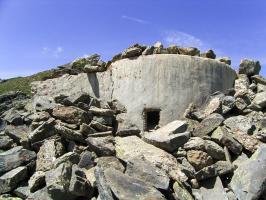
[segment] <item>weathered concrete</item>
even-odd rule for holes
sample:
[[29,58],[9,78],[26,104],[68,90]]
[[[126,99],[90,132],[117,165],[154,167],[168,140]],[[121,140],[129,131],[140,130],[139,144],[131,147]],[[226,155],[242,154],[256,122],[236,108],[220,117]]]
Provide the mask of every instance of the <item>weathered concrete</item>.
[[107,100],[117,99],[126,107],[127,111],[125,122],[128,121],[135,124],[142,130],[143,128],[143,109],[148,108],[161,109],[159,125],[164,125],[180,117],[191,102],[201,104],[206,98],[210,94],[216,91],[224,91],[229,88],[233,87],[233,85],[236,75],[235,71],[225,64],[212,59],[173,54],[158,54],[156,55],[141,56],[134,59],[123,59],[112,63],[106,72],[99,73],[81,74],[74,76],[67,75],[56,79],[33,83],[33,90],[37,96],[57,96],[61,94],[66,95],[73,95],[79,92],[85,92],[95,97]]

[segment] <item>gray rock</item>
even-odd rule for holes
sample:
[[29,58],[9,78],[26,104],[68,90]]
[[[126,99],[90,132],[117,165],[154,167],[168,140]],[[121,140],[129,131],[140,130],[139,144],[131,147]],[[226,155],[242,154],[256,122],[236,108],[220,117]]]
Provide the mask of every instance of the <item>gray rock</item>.
[[111,168],[123,172],[125,171],[125,167],[122,164],[116,157],[112,156],[107,156],[105,157],[100,157],[96,159],[97,165],[98,166],[103,169]]
[[104,169],[98,166],[96,166],[95,169],[95,174],[96,184],[99,194],[98,199],[103,200],[113,200],[115,199],[112,194],[112,192],[108,184],[104,173]]
[[63,163],[68,162],[72,163],[73,164],[78,164],[80,160],[80,158],[79,154],[78,154],[74,152],[70,152],[66,153],[60,157],[59,157],[55,160],[53,164],[53,168],[56,168]]
[[263,76],[259,75],[255,75],[251,77],[251,81],[252,79],[257,85],[259,83],[263,85],[266,85],[266,80]]
[[209,50],[204,53],[201,53],[200,56],[201,57],[215,59],[216,57],[216,55],[213,50]]
[[231,65],[231,59],[228,57],[223,57],[215,59],[226,64]]
[[28,186],[27,185],[24,185],[17,187],[13,192],[15,195],[23,199],[27,199],[27,198],[31,193]]
[[211,157],[206,153],[202,151],[196,150],[189,150],[187,153],[187,158],[189,162],[197,171],[203,168],[212,164],[213,164],[213,161]]
[[261,107],[261,108],[265,108],[266,106],[266,91],[262,92],[256,94],[254,100],[253,98],[253,103]]
[[90,126],[84,123],[83,122],[80,126],[80,131],[79,131],[82,135],[87,136],[88,136],[97,132],[97,131]]
[[170,45],[167,49],[168,53],[171,54],[179,54],[178,47],[175,45]]
[[20,145],[27,146],[28,141],[28,137],[29,129],[28,127],[24,125],[16,126],[12,125],[8,125],[6,128],[5,132],[9,137],[13,139],[13,141]]
[[88,113],[76,107],[71,106],[67,107],[61,105],[57,105],[53,110],[52,115],[56,118],[61,120],[64,122],[71,124],[79,124],[84,123],[82,122],[89,123],[91,120],[92,116]]
[[235,98],[232,96],[225,96],[222,101],[222,112],[223,114],[227,114],[229,112],[234,108],[235,104]]
[[200,190],[203,198],[203,200],[228,200],[225,190],[224,190],[222,182],[220,178],[218,177],[214,178],[212,178],[201,182],[201,186]]
[[122,173],[121,172],[114,169],[109,168],[104,171],[104,172],[107,182],[115,196],[119,199],[123,200],[128,199],[148,199],[161,200],[165,199],[163,195],[157,190],[151,186],[146,183],[139,180],[131,177]]
[[224,160],[225,158],[225,153],[222,147],[215,143],[215,142],[207,140],[205,140],[205,149],[208,154],[214,159],[219,160]]
[[64,138],[70,140],[76,141],[81,143],[85,143],[85,139],[83,135],[80,132],[76,131],[73,130],[65,127],[59,124],[55,125],[55,132],[60,135]]
[[133,45],[135,46],[131,47],[130,47],[123,52],[121,56],[123,58],[121,59],[126,58],[136,57],[141,55],[143,50],[141,47]]
[[99,122],[101,124],[108,126],[112,126],[113,120],[113,116],[95,116],[94,115],[93,120]]
[[200,55],[200,51],[196,48],[192,47],[186,47],[188,48],[184,47],[180,47],[178,48],[179,54],[184,55],[188,55],[193,56]]
[[27,167],[18,167],[6,173],[0,177],[0,194],[6,193],[11,191],[15,188],[17,187],[18,183],[22,181],[27,178]]
[[136,136],[129,136],[127,137],[116,137],[115,140],[116,157],[126,162],[130,162],[132,160],[136,158],[143,158],[153,164],[153,165],[158,167],[166,171],[173,180],[185,181],[188,179],[187,178],[180,168],[175,157],[163,150],[147,143],[146,143]]
[[148,46],[142,53],[142,55],[149,55],[153,54],[154,50],[154,46]]
[[29,133],[28,137],[31,143],[33,143],[41,141],[45,139],[54,135],[55,133],[54,127],[55,123],[55,121],[54,119],[50,119],[45,122],[44,122],[37,128],[33,131]]
[[107,68],[104,66],[97,66],[85,65],[84,70],[86,73],[93,73],[106,71]]
[[58,200],[60,199],[56,199],[52,198],[48,192],[47,187],[45,187],[41,189],[36,191],[36,192],[29,194],[28,198],[26,199],[29,200]]
[[32,102],[34,110],[39,111],[45,111],[50,112],[55,106],[55,102],[54,104],[53,98],[45,96],[34,96],[33,98],[33,102]]
[[110,156],[115,154],[115,148],[113,142],[114,144],[114,138],[112,136],[108,136],[106,137],[98,137],[96,138],[92,137],[88,137],[86,140],[87,143],[90,149],[95,152],[98,156]]
[[88,169],[94,166],[94,156],[92,152],[88,151],[84,151],[80,156],[80,160],[78,164],[78,165],[80,168],[84,168]]
[[239,74],[245,74],[249,76],[251,76],[259,74],[259,73],[261,69],[261,67],[259,61],[250,60],[246,59],[242,59],[244,60],[241,60],[241,62],[239,66]]
[[28,182],[30,192],[32,192],[32,193],[40,189],[45,186],[45,173],[42,171],[36,171],[31,177]]
[[236,131],[235,133],[234,131],[233,137],[247,150],[253,153],[255,152],[261,143],[254,135],[249,135],[240,131]]
[[110,131],[114,130],[113,129],[112,127],[101,124],[99,122],[95,121],[91,121],[90,125],[92,128],[101,132]]
[[235,116],[228,118],[224,121],[224,124],[233,132],[235,132],[240,131],[244,133],[251,134],[255,127],[254,126],[251,119],[247,117],[239,115],[240,116]]
[[22,165],[26,165],[27,164],[36,158],[36,156],[35,152],[24,149],[20,146],[19,146],[11,149],[2,153],[0,153],[0,174],[4,173],[18,167]]
[[204,152],[205,148],[205,140],[201,139],[203,138],[197,137],[191,137],[188,142],[185,143],[183,147],[186,150],[203,150]]
[[164,190],[168,190],[170,180],[167,174],[161,169],[152,165],[152,164],[147,161],[143,159],[135,159],[130,161],[127,165],[126,174],[133,178],[138,179],[146,183],[147,184],[154,186],[155,188]]
[[59,157],[64,154],[65,150],[63,145],[61,141],[57,139],[48,139],[50,140],[45,140],[43,144],[40,148],[39,152],[37,153],[36,170],[39,171],[46,171],[51,169],[55,160]]
[[13,140],[11,138],[6,135],[0,133],[0,149],[5,150],[7,150],[11,148],[13,144]]
[[130,136],[134,135],[139,136],[141,131],[136,127],[132,126],[134,127],[124,128],[119,128],[116,133],[116,136],[127,137],[125,136]]
[[190,133],[189,132],[185,132],[187,128],[187,123],[184,121],[180,121],[176,120],[152,132],[149,132],[145,133],[143,139],[144,141],[167,151],[172,152],[176,150],[185,143],[187,142],[190,137]]
[[4,115],[5,115],[4,120],[8,122],[10,124],[12,124],[17,126],[19,125],[23,125],[23,121],[22,117],[18,111],[14,108],[11,108],[11,109],[7,111]]
[[230,151],[237,155],[239,155],[242,151],[242,145],[233,138],[231,134],[230,134],[226,128],[222,127],[219,127],[212,133],[211,138],[218,143],[223,145],[227,147]]
[[239,93],[247,91],[249,88],[250,82],[248,76],[244,74],[239,74],[238,77],[239,78],[235,80],[235,84],[234,87],[236,92],[235,96],[238,96],[239,94]]
[[192,196],[182,184],[178,182],[175,182],[173,186],[174,194],[175,199],[182,200],[194,200],[194,198]]
[[45,177],[47,190],[52,199],[69,199],[73,199],[73,197],[68,191],[70,181],[72,172],[72,165],[69,163],[63,163],[56,168],[46,172]]
[[220,125],[224,120],[224,118],[219,114],[215,113],[210,115],[201,122],[198,127],[194,130],[193,135],[198,137],[202,137],[209,134],[210,133]]
[[182,158],[177,158],[177,159],[181,164],[181,171],[186,174],[186,176],[190,178],[194,178],[195,176],[196,171],[195,169],[188,161],[185,157],[180,157]]
[[195,174],[196,179],[200,181],[201,180],[205,180],[210,178],[227,174],[233,172],[234,168],[234,166],[230,163],[226,161],[218,161],[212,165],[208,166],[203,168]]
[[85,173],[76,165],[73,165],[72,168],[72,173],[70,181],[68,190],[71,195],[78,197],[84,197],[88,198],[88,199],[92,197],[93,190],[89,182],[87,181]]
[[241,163],[235,171],[230,183],[232,189],[236,196],[239,200],[248,200],[259,199],[259,198],[265,190],[266,184],[265,186],[266,178],[266,156],[265,152],[266,150],[266,146],[262,145],[251,157],[251,158]]

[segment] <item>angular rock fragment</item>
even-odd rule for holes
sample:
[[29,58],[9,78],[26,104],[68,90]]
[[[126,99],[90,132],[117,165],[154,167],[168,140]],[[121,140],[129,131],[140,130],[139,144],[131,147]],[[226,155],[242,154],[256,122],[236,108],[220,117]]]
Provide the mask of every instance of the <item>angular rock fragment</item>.
[[163,195],[157,190],[151,186],[146,183],[122,173],[121,172],[114,169],[109,168],[104,171],[104,172],[107,182],[115,196],[119,199],[146,199],[163,200],[165,199]]
[[143,50],[142,47],[141,47],[137,44],[135,45],[131,47],[130,47],[123,52],[121,56],[122,60],[124,58],[128,58],[140,56],[141,55]]
[[223,57],[215,59],[217,60],[224,63],[228,65],[231,65],[231,59],[228,57]]
[[31,177],[28,182],[29,187],[30,191],[30,192],[34,192],[40,189],[45,186],[45,173],[42,171],[36,171]]
[[108,136],[106,137],[95,137],[97,138],[92,137],[88,137],[86,140],[87,143],[90,149],[95,152],[98,156],[110,156],[115,154],[115,148],[113,142],[114,144],[114,138],[112,136]]
[[242,59],[244,60],[241,60],[241,62],[239,66],[239,74],[245,74],[249,76],[251,76],[259,74],[259,73],[261,69],[261,67],[259,61],[250,60],[246,59]]
[[188,142],[185,143],[183,147],[186,150],[203,150],[204,152],[205,148],[205,140],[199,137],[191,137]]
[[192,196],[182,184],[178,182],[175,182],[173,186],[174,194],[175,199],[184,200],[194,200],[194,198]]
[[27,146],[28,141],[28,137],[29,129],[28,127],[24,125],[18,126],[8,125],[6,128],[5,132],[7,136],[8,135],[11,138],[18,144],[22,144],[24,147],[24,145]]
[[143,159],[135,159],[130,161],[127,165],[126,174],[130,176],[131,177],[138,179],[148,184],[153,186],[158,189],[168,190],[170,180],[167,174],[161,169],[152,165],[152,164],[147,161]]
[[262,145],[251,157],[251,158],[241,163],[235,171],[231,181],[230,183],[231,187],[237,198],[241,200],[254,199],[259,199],[259,198],[265,190],[266,174],[266,156],[265,152],[266,150],[266,146]]
[[116,154],[117,158],[118,158],[125,161],[125,162],[129,162],[134,159],[143,157],[143,158],[151,163],[156,166],[166,171],[172,179],[177,180],[183,181],[187,179],[187,178],[183,172],[181,172],[179,165],[174,157],[170,154],[161,149],[147,143],[146,143],[136,136],[131,136],[127,137],[116,137],[115,140],[115,146]]
[[203,53],[200,54],[200,57],[208,58],[215,59],[216,57],[216,55],[213,50],[208,50],[207,52]]
[[180,121],[176,120],[152,132],[146,132],[143,138],[145,142],[152,144],[157,147],[161,148],[167,151],[172,152],[176,150],[185,143],[187,142],[190,137],[190,133],[189,132],[185,132],[187,128],[187,123],[184,121]]
[[100,157],[96,159],[97,165],[98,166],[102,168],[103,169],[111,168],[123,172],[125,171],[125,167],[122,164],[116,157],[112,156],[103,156],[105,157]]
[[18,167],[22,165],[26,165],[27,164],[36,158],[36,154],[35,152],[24,149],[20,146],[18,146],[2,153],[0,153],[0,174],[4,173]]
[[9,137],[3,133],[0,133],[0,149],[3,150],[7,150],[11,148],[13,144],[13,140]]
[[27,167],[18,167],[6,173],[0,177],[0,194],[6,193],[11,191],[15,188],[17,187],[18,183],[22,181],[27,178]]
[[43,144],[40,148],[39,152],[37,153],[36,170],[39,171],[46,171],[52,168],[53,165],[55,160],[63,154],[65,150],[63,145],[61,141],[57,139],[48,139],[50,140],[45,140]]
[[53,109],[52,115],[56,118],[61,120],[64,122],[72,124],[79,124],[83,122],[89,123],[91,119],[92,118],[90,114],[76,107],[71,106],[67,107],[59,105]]
[[241,153],[242,149],[242,145],[233,138],[231,134],[230,134],[226,128],[222,127],[219,127],[212,133],[211,138],[218,143],[223,145],[227,147],[230,151],[237,155],[239,155]]
[[79,154],[78,154],[74,152],[69,152],[67,153],[66,153],[60,157],[57,158],[53,163],[53,168],[56,168],[63,163],[68,162],[72,163],[73,164],[78,164],[80,160],[80,158]]
[[92,128],[101,132],[110,131],[114,130],[113,129],[112,127],[101,124],[100,123],[96,121],[92,121],[90,124],[90,125]]
[[222,147],[217,144],[216,143],[209,140],[205,140],[205,150],[208,154],[209,155],[214,159],[219,160],[224,160],[225,158],[225,153]]
[[266,91],[262,92],[256,94],[254,100],[253,98],[253,103],[261,107],[261,108],[265,108],[266,106]]
[[192,47],[186,47],[188,48],[184,47],[180,47],[178,48],[179,54],[184,55],[188,55],[193,56],[200,55],[200,51],[196,48]]
[[187,158],[188,160],[196,170],[199,170],[203,168],[212,164],[213,164],[213,161],[211,157],[206,153],[202,151],[196,150],[189,150],[187,153]]
[[6,121],[10,124],[12,124],[16,126],[21,125],[23,125],[23,121],[22,117],[18,111],[14,108],[12,108],[6,112],[5,115],[4,120]]
[[209,134],[210,133],[220,125],[224,120],[224,118],[219,114],[215,113],[210,115],[201,122],[198,127],[194,130],[193,135],[197,137],[202,137]]
[[55,132],[62,136],[63,138],[75,141],[82,143],[85,143],[85,139],[83,135],[80,132],[72,130],[73,129],[70,129],[58,124],[59,125],[55,125]]
[[202,196],[204,200],[228,200],[225,190],[224,190],[222,182],[220,178],[218,177],[214,178],[212,178],[201,182],[201,186],[200,189]]
[[239,131],[248,134],[252,133],[255,127],[254,126],[251,119],[247,117],[239,115],[240,116],[235,116],[228,118],[224,121],[225,126],[227,126],[232,132],[236,132]]
[[54,127],[55,123],[55,121],[54,119],[50,119],[44,122],[37,128],[33,131],[29,133],[28,137],[31,143],[33,143],[41,141],[45,139],[54,135],[55,133]]

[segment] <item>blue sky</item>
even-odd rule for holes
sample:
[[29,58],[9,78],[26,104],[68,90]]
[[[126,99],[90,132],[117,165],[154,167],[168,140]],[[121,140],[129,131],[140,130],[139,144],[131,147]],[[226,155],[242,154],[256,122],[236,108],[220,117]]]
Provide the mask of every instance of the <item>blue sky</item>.
[[99,53],[106,60],[133,43],[152,44],[159,40],[166,46],[171,43],[187,46],[196,46],[202,50],[213,49],[218,56],[230,56],[233,62],[233,66],[237,68],[241,58],[259,59],[262,65],[262,75],[266,75],[266,28],[266,0],[260,0],[132,0],[4,0],[0,0],[0,78],[29,75],[44,70],[52,68],[71,61],[78,57],[95,53]]

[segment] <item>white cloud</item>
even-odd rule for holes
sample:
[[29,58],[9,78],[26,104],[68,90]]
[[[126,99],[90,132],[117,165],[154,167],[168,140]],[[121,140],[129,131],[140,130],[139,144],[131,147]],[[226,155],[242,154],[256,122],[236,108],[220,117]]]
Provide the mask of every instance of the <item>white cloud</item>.
[[150,24],[150,22],[139,18],[127,16],[125,15],[124,15],[120,17],[123,18],[121,19],[127,20],[138,23],[143,24]]
[[44,55],[52,56],[56,58],[58,58],[63,51],[64,51],[63,47],[59,46],[55,47],[57,48],[42,47],[42,49],[41,53]]
[[54,50],[54,55],[57,59],[59,56],[63,51],[63,47],[59,46],[55,49],[57,50]]
[[174,44],[175,44],[179,46],[192,47],[203,48],[207,48],[205,47],[209,46],[200,39],[190,34],[184,32],[178,31],[165,31],[163,35],[165,43],[169,44],[167,45]]

